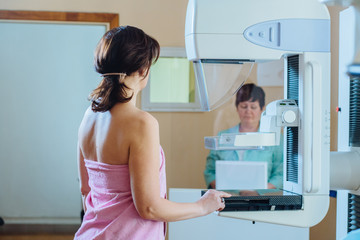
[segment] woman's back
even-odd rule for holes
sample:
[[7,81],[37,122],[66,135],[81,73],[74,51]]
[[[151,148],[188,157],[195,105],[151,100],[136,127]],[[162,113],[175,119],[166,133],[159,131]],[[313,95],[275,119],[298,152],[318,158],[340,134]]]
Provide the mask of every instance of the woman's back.
[[146,121],[146,117],[143,116],[148,114],[139,110],[134,108],[130,108],[125,104],[116,104],[110,111],[104,112],[94,112],[89,108],[85,114],[79,129],[79,146],[85,159],[109,164],[120,165],[128,164],[129,159],[130,147],[131,142],[140,135],[137,131],[143,121]]

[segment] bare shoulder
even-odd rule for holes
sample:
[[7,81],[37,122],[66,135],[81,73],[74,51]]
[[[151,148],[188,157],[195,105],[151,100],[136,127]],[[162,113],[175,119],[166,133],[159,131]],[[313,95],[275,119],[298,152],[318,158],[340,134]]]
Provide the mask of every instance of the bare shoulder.
[[147,112],[141,110],[134,112],[134,114],[132,119],[133,123],[132,121],[133,126],[137,129],[138,128],[146,131],[147,130],[154,130],[158,129],[158,124],[159,126],[157,119]]
[[137,108],[124,104],[119,104],[114,107],[111,112],[112,120],[112,125],[114,128],[113,130],[118,132],[124,136],[131,142],[135,141],[139,141],[139,139],[143,139],[147,137],[151,137],[150,138],[159,134],[159,126],[158,122],[155,117],[148,113]]

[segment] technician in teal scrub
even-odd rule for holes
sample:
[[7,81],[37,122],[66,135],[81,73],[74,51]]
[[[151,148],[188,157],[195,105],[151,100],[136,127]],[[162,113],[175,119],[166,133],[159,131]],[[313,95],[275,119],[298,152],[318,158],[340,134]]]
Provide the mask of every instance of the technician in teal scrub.
[[[206,166],[204,173],[205,180],[208,188],[216,188],[215,173],[215,162],[219,160],[248,161],[266,161],[268,168],[268,183],[267,185],[268,189],[282,188],[283,184],[283,150],[282,137],[280,146],[269,147],[265,150],[211,150],[207,157]],[[262,88],[257,86],[254,84],[244,84],[237,93],[235,103],[240,122],[240,123],[233,127],[219,132],[218,135],[225,133],[252,132],[258,132],[261,115],[264,109],[265,101],[265,94]]]

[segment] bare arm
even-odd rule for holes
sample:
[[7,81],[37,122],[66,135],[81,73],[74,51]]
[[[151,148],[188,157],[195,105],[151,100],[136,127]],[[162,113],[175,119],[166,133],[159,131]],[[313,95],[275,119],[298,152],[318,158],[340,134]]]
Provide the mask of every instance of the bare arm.
[[159,129],[157,121],[147,113],[142,119],[139,127],[135,127],[134,132],[130,146],[130,151],[129,166],[131,182],[131,187],[135,205],[138,212],[143,218],[162,221],[177,221],[206,215],[214,211],[224,209],[224,204],[221,200],[222,197],[229,197],[229,194],[212,190],[208,191],[203,197],[196,202],[192,203],[178,203],[167,200],[160,197],[159,170],[160,163],[159,154],[160,145],[159,144]]
[[78,168],[80,180],[80,189],[82,196],[82,201],[84,212],[86,212],[86,209],[85,200],[90,190],[90,188],[88,184],[88,180],[89,180],[87,169],[86,169],[83,155],[79,146],[78,147]]

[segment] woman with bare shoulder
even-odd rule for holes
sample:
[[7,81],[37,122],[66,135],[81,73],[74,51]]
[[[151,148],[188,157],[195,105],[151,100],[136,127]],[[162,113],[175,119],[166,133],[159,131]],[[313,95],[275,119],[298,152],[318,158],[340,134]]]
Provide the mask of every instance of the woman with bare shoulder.
[[79,140],[78,157],[81,192],[83,197],[83,205],[85,213],[82,224],[75,235],[75,239],[142,239],[165,239],[165,226],[166,222],[182,220],[206,215],[210,213],[225,208],[222,198],[231,196],[221,191],[210,190],[195,203],[178,203],[166,200],[165,156],[160,144],[158,122],[152,115],[137,108],[136,103],[137,94],[145,87],[148,81],[150,66],[158,59],[160,48],[158,42],[138,28],[129,26],[122,26],[109,31],[102,37],[95,51],[95,69],[103,78],[100,84],[90,95],[91,106],[86,112],[79,128]]

